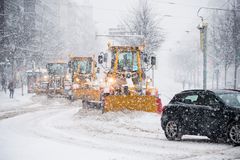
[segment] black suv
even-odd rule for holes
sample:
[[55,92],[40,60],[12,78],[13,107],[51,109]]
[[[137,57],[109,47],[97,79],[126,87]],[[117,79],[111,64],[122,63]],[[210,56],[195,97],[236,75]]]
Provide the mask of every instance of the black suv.
[[236,90],[187,90],[180,93],[176,94],[170,102],[163,109],[163,113],[161,119],[161,123],[162,127],[165,132],[165,136],[170,140],[181,140],[182,135],[200,135],[209,137],[211,140],[216,141],[220,139],[226,140],[236,145],[240,145],[240,91]]

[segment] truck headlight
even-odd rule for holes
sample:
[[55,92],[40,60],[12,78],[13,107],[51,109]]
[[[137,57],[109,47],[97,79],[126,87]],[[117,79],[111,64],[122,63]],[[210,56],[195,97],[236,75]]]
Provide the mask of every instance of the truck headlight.
[[80,85],[78,84],[73,84],[72,87],[74,89],[76,89],[80,88]]
[[79,78],[75,78],[76,83],[77,82],[80,82],[80,79]]
[[112,77],[109,77],[107,80],[109,84],[113,84],[115,81],[116,80]]
[[46,75],[43,77],[44,81],[47,81],[49,78],[50,77]]
[[65,78],[66,80],[70,80],[70,76],[68,75],[66,75]]

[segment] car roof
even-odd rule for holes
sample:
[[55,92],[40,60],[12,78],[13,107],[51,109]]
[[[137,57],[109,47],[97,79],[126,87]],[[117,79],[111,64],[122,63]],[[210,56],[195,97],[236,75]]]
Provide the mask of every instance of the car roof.
[[207,89],[209,90],[199,89],[195,89],[191,90],[185,90],[177,94],[187,93],[196,92],[208,92],[216,94],[233,93],[240,92],[240,90],[230,89],[217,89],[211,90]]
[[217,94],[232,93],[239,93],[240,91],[240,90],[230,89],[222,89],[220,90],[215,90],[213,91]]
[[185,93],[198,92],[212,92],[210,90],[198,89],[194,89],[190,90],[185,90],[179,93]]

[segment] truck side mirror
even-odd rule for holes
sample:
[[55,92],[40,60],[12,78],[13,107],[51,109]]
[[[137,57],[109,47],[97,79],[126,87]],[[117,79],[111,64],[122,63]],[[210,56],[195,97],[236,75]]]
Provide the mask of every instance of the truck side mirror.
[[156,65],[156,58],[157,57],[153,56],[151,58],[151,65]]
[[71,68],[71,61],[68,62],[68,67]]
[[69,74],[70,72],[71,74],[72,68],[72,64],[70,60],[68,63]]
[[97,72],[99,75],[100,72],[100,68],[98,66],[97,68]]
[[98,63],[101,64],[103,63],[103,55],[99,55],[98,58]]
[[144,57],[143,61],[144,59],[144,63],[148,63],[148,58],[146,57]]

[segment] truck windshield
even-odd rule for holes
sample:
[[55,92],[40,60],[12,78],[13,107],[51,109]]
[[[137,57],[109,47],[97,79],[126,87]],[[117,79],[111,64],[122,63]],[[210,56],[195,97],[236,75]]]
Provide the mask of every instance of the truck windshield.
[[49,74],[60,75],[64,75],[64,74],[66,70],[67,64],[63,63],[50,63],[47,65],[47,69]]
[[136,52],[121,52],[119,53],[118,66],[118,70],[121,71],[137,71],[138,69],[137,60],[137,56]]
[[77,72],[81,74],[89,74],[91,73],[92,65],[91,61],[89,60],[77,60],[79,61],[74,61],[73,64],[73,71],[76,72]]
[[219,93],[218,96],[228,105],[232,107],[239,108],[240,108],[240,92],[235,92],[237,93]]

